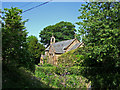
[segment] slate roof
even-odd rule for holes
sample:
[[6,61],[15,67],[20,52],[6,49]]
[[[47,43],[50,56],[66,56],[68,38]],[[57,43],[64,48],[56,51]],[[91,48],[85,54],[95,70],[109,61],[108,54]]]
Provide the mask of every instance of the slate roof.
[[73,47],[68,50],[69,51],[73,50],[80,46],[82,43],[76,43]]
[[[65,51],[64,52],[65,48],[66,48],[76,39],[70,39],[72,40],[68,40],[57,42],[53,44],[52,44],[57,54],[58,53],[64,53]],[[81,43],[78,43],[74,45],[69,51],[77,48]],[[50,45],[44,50],[48,51],[50,47]]]

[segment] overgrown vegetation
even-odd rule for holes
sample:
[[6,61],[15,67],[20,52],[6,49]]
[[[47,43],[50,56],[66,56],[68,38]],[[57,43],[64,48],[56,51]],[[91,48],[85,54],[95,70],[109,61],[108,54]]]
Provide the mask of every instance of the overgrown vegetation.
[[[27,33],[24,25],[27,20],[23,21],[21,15],[23,11],[17,8],[5,9],[4,14],[2,18],[4,22],[2,24],[2,38],[3,36],[2,45],[3,51],[2,55],[3,61],[3,88],[59,88],[85,88],[87,84],[91,82],[92,90],[97,88],[102,89],[119,89],[120,87],[120,31],[120,3],[114,2],[107,2],[103,3],[99,2],[92,2],[82,6],[80,10],[81,16],[77,17],[83,21],[76,24],[80,25],[80,35],[84,35],[83,40],[85,46],[72,51],[66,53],[59,57],[58,62],[58,66],[54,66],[49,64],[40,65],[35,67],[35,63],[36,59],[40,57],[40,55],[44,49],[43,45],[39,45],[37,38],[33,36],[27,38]],[[43,43],[47,45],[50,41],[48,39],[44,40],[44,39],[49,37],[55,29],[56,33],[57,41],[60,41],[64,39],[71,39],[76,31],[73,24],[66,22],[61,22],[53,26],[48,26],[43,30],[50,30],[44,38],[45,31],[42,31],[40,36],[44,42]],[[69,37],[69,30],[65,27],[70,27],[71,32]],[[60,23],[60,29],[57,29]],[[61,32],[57,32],[60,30],[62,30]],[[65,37],[61,36],[64,35],[65,33]],[[63,34],[61,33],[63,31]]]
[[[25,22],[27,22],[27,20],[23,21],[22,18],[21,13],[22,15],[22,10],[21,10],[17,8],[13,8],[13,7],[10,9],[5,8],[3,12],[3,17],[0,18],[2,18],[4,22],[2,24],[2,50],[3,48],[2,56],[3,60],[2,61],[2,67],[3,73],[2,71],[3,80],[2,84],[3,88],[48,88],[48,86],[43,83],[34,76],[33,72],[35,71],[35,55],[32,55],[34,54],[30,52],[31,48],[30,47],[31,43],[30,42],[34,42],[36,40],[28,40],[26,43],[27,35],[27,34],[24,24],[25,26]],[[39,48],[38,52],[35,53],[40,54],[42,49],[43,50],[44,50],[43,46],[38,43],[36,44],[40,47]],[[37,57],[38,58],[40,58],[39,54]],[[28,42],[29,41],[29,44]],[[38,47],[37,48],[38,50]]]
[[80,65],[82,62],[84,58],[84,56],[79,54],[81,54],[81,53],[80,49],[82,47],[79,48],[65,53],[61,55],[58,59],[58,66],[62,66],[60,65],[65,66],[71,67],[74,66],[80,66]]
[[4,23],[2,23],[2,50],[3,48],[2,52],[3,64],[11,64],[13,63],[17,66],[15,67],[20,66],[26,66],[26,68],[30,68],[30,63],[33,63],[34,60],[31,58],[26,46],[27,46],[26,43],[26,39],[27,33],[24,25],[26,21],[22,21],[22,15],[21,17],[22,11],[22,10],[16,8],[6,9],[5,7],[4,11],[5,10],[3,14],[4,16],[2,18],[4,21]]
[[32,56],[32,57],[35,61],[35,65],[36,64],[40,63],[40,61],[41,54],[44,54],[45,47],[41,44],[40,43],[37,38],[37,37],[30,35],[32,36],[27,37],[27,40],[26,41],[28,46],[28,50]]
[[[53,66],[51,67],[36,67],[36,71],[35,73],[36,77],[42,78],[40,79],[48,85],[54,88],[87,88],[88,84],[89,84],[87,79],[83,77],[81,75],[77,75],[76,73],[73,73],[77,71],[74,69],[75,71],[72,73],[67,72],[66,74],[62,68],[60,69],[57,68],[59,67]],[[60,73],[60,74],[58,73],[59,71]]]
[[93,89],[94,88],[98,88],[102,89],[103,88],[108,89],[112,88],[117,89],[120,85],[120,80],[119,82],[120,76],[119,70],[120,68],[120,45],[119,47],[120,41],[120,3],[118,2],[103,2],[105,3],[99,2],[92,2],[90,3],[85,4],[87,5],[82,5],[81,9],[79,10],[81,14],[82,15],[77,18],[83,22],[79,22],[76,24],[80,25],[80,31],[81,35],[86,35],[83,37],[83,41],[85,44],[85,50],[80,52],[84,53],[84,59],[82,65],[82,67],[85,67],[83,72],[85,77],[89,78],[90,82],[91,81]]
[[13,66],[5,66],[7,67],[3,70],[2,75],[2,86],[3,90],[5,88],[22,88],[20,89],[25,88],[53,88],[51,87],[50,87],[41,81],[41,79],[36,77],[32,72],[23,67],[17,68],[17,69]]

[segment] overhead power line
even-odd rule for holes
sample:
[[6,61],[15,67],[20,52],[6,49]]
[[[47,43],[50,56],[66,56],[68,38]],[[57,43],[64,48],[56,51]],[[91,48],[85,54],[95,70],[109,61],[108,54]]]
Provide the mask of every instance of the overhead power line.
[[46,4],[50,2],[51,1],[53,0],[49,0],[49,1],[43,3],[39,5],[33,7],[24,11],[23,12],[23,13],[33,9]]

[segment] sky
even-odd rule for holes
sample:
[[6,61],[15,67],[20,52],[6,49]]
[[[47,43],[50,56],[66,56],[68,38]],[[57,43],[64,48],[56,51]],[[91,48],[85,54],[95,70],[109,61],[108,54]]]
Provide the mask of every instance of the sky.
[[[28,34],[28,36],[32,35],[36,36],[40,41],[39,35],[40,31],[44,29],[46,27],[50,25],[53,25],[60,22],[60,21],[64,21],[73,23],[76,27],[77,30],[79,26],[74,23],[81,21],[76,17],[80,16],[80,12],[78,11],[80,8],[82,3],[83,4],[86,2],[50,2],[48,3],[44,5],[33,9],[23,13],[22,16],[23,20],[29,19],[29,21],[25,24]],[[24,11],[32,7],[42,4],[44,2],[2,2],[2,11],[5,8],[18,7],[18,8],[23,10]]]

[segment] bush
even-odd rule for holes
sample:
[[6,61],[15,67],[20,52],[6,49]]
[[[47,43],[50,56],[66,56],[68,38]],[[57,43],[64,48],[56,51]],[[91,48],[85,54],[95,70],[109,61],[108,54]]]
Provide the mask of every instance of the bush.
[[46,63],[41,66],[45,67],[49,66],[47,67],[53,67],[53,65],[51,64]]
[[52,66],[51,68],[51,66],[49,67],[50,66],[44,67],[46,66],[42,67],[43,66],[40,67],[36,66],[36,71],[41,72],[50,73],[55,71],[56,69],[57,68]]
[[[41,78],[42,82],[43,81],[50,86],[52,86],[54,88],[63,88],[61,89],[66,88],[86,88],[86,87],[88,83],[88,82],[85,81],[89,81],[88,80],[80,75],[73,75],[75,74],[70,75],[64,72],[65,70],[66,72],[66,68],[62,67],[63,68],[59,67],[53,67],[55,68],[51,67],[36,67],[37,69],[35,73],[36,76],[40,78]],[[54,72],[59,72],[63,75],[58,75]],[[74,68],[73,72],[76,68],[78,67],[74,67]],[[73,69],[72,67],[71,69]]]
[[81,46],[80,48],[70,51],[61,55],[58,59],[58,67],[59,65],[72,67],[73,66],[80,66],[82,64],[84,57],[84,56],[80,54],[82,49],[83,49]]
[[2,75],[3,75],[2,80],[2,87],[3,89],[10,88],[50,88],[50,87],[46,85],[41,81],[38,79],[40,78],[38,78],[30,71],[23,67],[17,68],[17,69],[13,66],[9,67],[5,66],[7,67],[3,70]]

